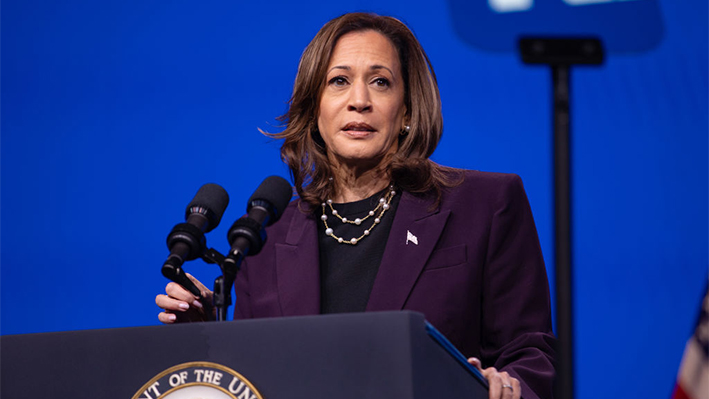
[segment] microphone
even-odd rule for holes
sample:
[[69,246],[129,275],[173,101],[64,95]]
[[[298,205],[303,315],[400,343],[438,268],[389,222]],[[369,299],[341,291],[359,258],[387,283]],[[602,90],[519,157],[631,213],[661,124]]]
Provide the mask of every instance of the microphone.
[[249,199],[247,205],[247,214],[236,221],[231,227],[227,235],[228,242],[232,246],[225,261],[234,264],[238,267],[242,258],[248,255],[254,255],[260,252],[266,240],[266,235],[264,227],[269,226],[277,221],[285,210],[292,196],[292,188],[289,182],[280,176],[269,176],[260,185]]
[[204,234],[212,230],[218,225],[229,202],[229,197],[225,189],[216,184],[209,183],[202,186],[187,207],[185,213],[186,222],[175,225],[167,238],[167,244],[170,254],[162,268],[162,274],[169,279],[179,284],[199,298],[201,294],[199,290],[183,271],[181,267],[185,261],[193,260],[201,256],[206,251],[206,239]]

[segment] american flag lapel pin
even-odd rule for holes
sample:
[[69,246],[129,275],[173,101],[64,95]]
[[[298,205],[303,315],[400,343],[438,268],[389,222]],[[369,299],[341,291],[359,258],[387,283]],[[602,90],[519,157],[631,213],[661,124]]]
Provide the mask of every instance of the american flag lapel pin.
[[409,231],[407,229],[407,232],[406,245],[408,245],[410,241],[411,242],[416,245],[418,245],[418,240],[416,236]]

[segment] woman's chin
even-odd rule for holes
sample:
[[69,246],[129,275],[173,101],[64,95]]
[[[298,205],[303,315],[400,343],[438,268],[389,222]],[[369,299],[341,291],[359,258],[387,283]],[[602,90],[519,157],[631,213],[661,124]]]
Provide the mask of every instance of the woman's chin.
[[349,168],[375,168],[382,163],[385,154],[380,152],[354,152],[347,152],[336,155],[337,160],[337,164]]

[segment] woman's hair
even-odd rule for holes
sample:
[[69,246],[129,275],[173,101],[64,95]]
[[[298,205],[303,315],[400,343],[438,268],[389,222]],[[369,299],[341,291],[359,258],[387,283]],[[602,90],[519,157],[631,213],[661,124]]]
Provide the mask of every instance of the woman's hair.
[[329,181],[333,174],[326,152],[326,147],[317,127],[321,94],[326,84],[327,67],[338,39],[347,33],[371,30],[380,33],[392,42],[398,53],[405,85],[404,98],[410,130],[406,136],[400,136],[398,149],[387,166],[387,171],[398,188],[417,194],[432,193],[440,200],[442,187],[454,185],[450,168],[443,167],[428,159],[434,151],[441,137],[443,127],[440,96],[434,71],[428,58],[414,34],[400,21],[394,18],[368,13],[349,13],[332,20],[323,26],[304,51],[300,60],[288,111],[278,119],[285,123],[285,130],[268,136],[284,140],[281,150],[281,157],[289,167],[299,196],[305,202],[317,206],[326,198],[330,198],[336,194],[334,185]]

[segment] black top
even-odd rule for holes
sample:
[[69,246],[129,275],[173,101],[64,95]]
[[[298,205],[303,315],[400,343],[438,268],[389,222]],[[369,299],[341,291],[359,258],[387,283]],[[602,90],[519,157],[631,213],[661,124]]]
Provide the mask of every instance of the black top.
[[[364,237],[355,245],[339,243],[331,237],[325,235],[325,226],[321,219],[318,222],[321,284],[321,314],[332,313],[360,312],[365,310],[384,251],[401,193],[397,192],[390,204],[390,208],[384,213],[379,224],[372,229],[370,234]],[[328,217],[328,226],[334,230],[334,234],[346,240],[359,237],[374,223],[374,218],[379,215],[381,209],[359,225],[344,223],[336,216],[332,215],[329,206],[325,206],[325,213]],[[379,199],[385,196],[389,188],[358,202],[340,204],[333,204],[333,208],[342,216],[350,220],[367,216],[368,212],[376,207]],[[323,211],[316,211],[320,216]]]

